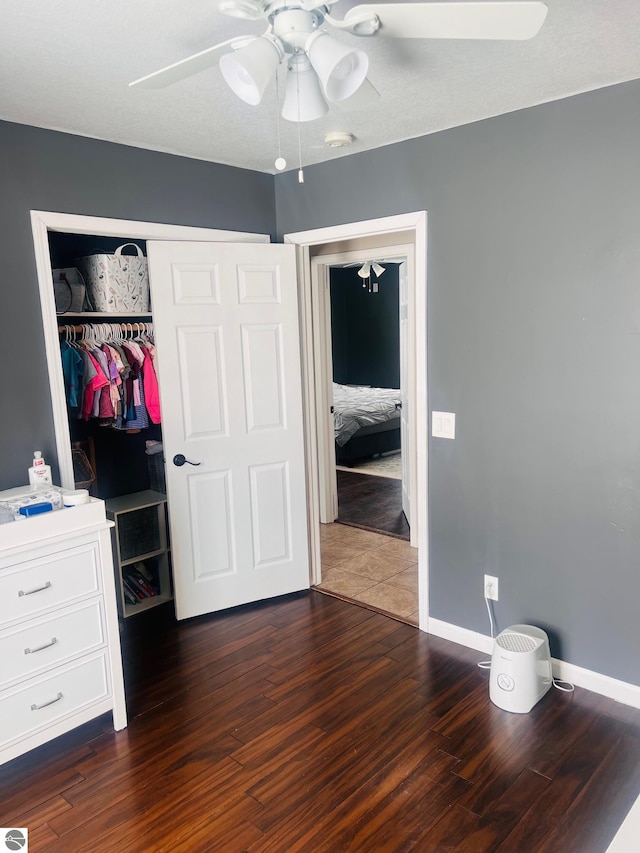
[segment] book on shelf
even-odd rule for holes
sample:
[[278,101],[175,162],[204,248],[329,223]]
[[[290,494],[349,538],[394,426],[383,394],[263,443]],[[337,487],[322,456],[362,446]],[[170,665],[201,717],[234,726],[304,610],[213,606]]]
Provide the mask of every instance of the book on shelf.
[[123,577],[122,584],[123,594],[126,602],[133,605],[137,604],[139,599],[137,594],[129,584],[127,579]]
[[141,600],[145,598],[153,597],[160,594],[160,589],[153,571],[146,566],[144,562],[137,562],[132,566],[128,567],[123,574],[123,583],[126,581],[132,592]]
[[129,583],[141,598],[145,598],[155,596],[156,592],[143,580],[131,573],[126,576]]

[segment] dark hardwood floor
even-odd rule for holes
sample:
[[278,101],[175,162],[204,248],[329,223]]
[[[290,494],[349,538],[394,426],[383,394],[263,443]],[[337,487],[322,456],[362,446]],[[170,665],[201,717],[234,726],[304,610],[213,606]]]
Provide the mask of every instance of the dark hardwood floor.
[[476,667],[480,655],[368,610],[313,592],[178,624],[154,610],[128,620],[123,633],[130,726],[114,734],[108,715],[0,768],[0,825],[30,828],[30,853],[182,851],[188,853],[339,853],[343,851],[445,853],[603,853],[640,789],[640,713],[577,688],[572,695],[553,690],[527,715],[510,715],[488,701],[488,673]]
[[402,511],[402,480],[356,473],[349,471],[337,470],[338,500],[338,522],[345,524],[351,524],[365,529],[385,532],[409,541],[410,536],[409,526]]

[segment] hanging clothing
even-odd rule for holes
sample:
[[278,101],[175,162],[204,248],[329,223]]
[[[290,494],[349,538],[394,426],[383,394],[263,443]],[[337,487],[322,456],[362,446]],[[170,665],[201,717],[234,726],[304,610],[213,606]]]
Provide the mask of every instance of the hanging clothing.
[[144,347],[143,380],[145,403],[151,421],[156,424],[161,423],[160,402],[157,378],[153,363],[153,359],[149,349]]
[[69,408],[73,410],[79,410],[82,397],[84,366],[84,362],[81,354],[76,347],[72,345],[68,342],[64,341],[61,346],[61,350],[62,364],[66,398]]
[[149,422],[143,399],[143,389],[142,370],[144,363],[144,354],[136,341],[123,341],[123,347],[128,355],[131,370],[129,375],[127,396],[128,402],[124,417],[123,429],[139,429],[148,427]]
[[84,351],[85,361],[85,370],[83,378],[84,388],[85,386],[82,410],[82,419],[88,420],[94,411],[96,394],[103,387],[108,384],[108,380],[102,369],[100,364],[93,354],[86,350]]
[[122,430],[138,430],[161,422],[158,384],[154,364],[155,348],[148,336],[136,332],[136,339],[122,338],[121,325],[114,325],[114,334],[110,338],[107,324],[86,327],[85,337],[79,342],[66,340],[61,343],[61,355],[67,402],[72,413],[83,420],[97,419],[101,426]]

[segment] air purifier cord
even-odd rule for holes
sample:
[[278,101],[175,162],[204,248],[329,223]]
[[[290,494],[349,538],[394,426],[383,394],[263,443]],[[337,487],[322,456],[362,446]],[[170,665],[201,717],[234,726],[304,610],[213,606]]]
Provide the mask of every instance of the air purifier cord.
[[[555,688],[564,692],[574,692],[575,686],[571,683],[567,681],[560,679],[553,678],[553,685]],[[565,685],[567,686],[560,686]]]
[[[486,605],[489,618],[491,637],[492,641],[495,637],[495,627],[492,613],[488,598],[484,596],[485,603]],[[477,667],[484,669],[490,669],[491,665],[491,660],[486,660],[478,662]]]

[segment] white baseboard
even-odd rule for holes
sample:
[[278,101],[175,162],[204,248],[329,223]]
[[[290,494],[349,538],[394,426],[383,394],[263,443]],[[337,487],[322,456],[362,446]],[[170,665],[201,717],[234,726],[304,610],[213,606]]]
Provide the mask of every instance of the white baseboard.
[[[564,661],[553,658],[552,662],[554,678],[574,683],[573,684],[635,708],[640,708],[640,686],[618,680]],[[427,632],[442,638],[490,655],[493,649],[493,640],[488,636],[433,618],[429,618]]]
[[430,617],[428,621],[427,632],[441,638],[445,639],[490,655],[493,650],[493,641],[490,636],[485,635]]

